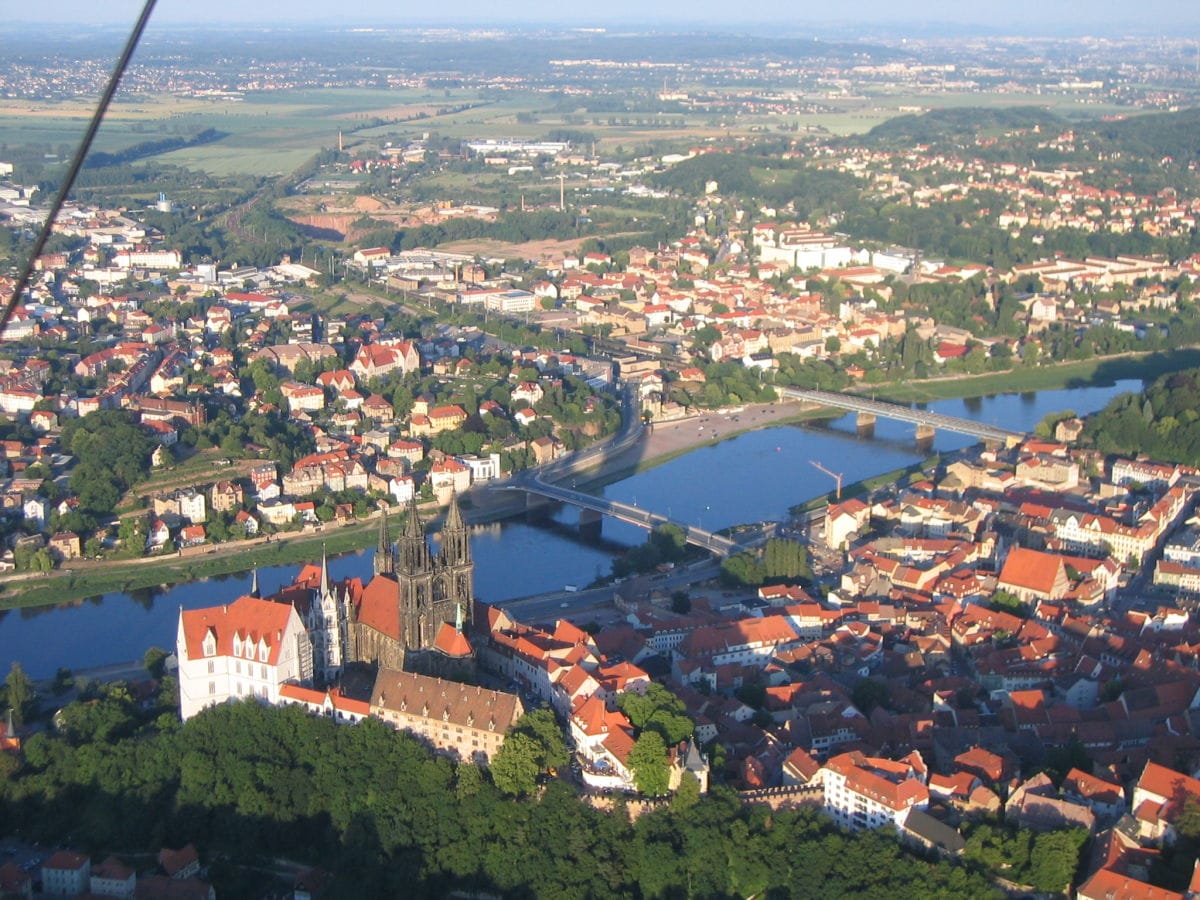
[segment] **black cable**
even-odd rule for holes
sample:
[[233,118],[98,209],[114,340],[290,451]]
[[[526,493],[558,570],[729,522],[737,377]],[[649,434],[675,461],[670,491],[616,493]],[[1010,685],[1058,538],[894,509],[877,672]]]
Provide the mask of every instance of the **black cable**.
[[41,255],[55,222],[81,168],[106,111],[119,85],[120,80],[136,48],[157,0],[146,0],[145,4],[133,31],[130,35],[111,75],[82,140],[70,164],[63,182],[48,211],[46,219],[14,289],[0,316],[0,336],[6,328],[21,296],[27,287],[37,260]]

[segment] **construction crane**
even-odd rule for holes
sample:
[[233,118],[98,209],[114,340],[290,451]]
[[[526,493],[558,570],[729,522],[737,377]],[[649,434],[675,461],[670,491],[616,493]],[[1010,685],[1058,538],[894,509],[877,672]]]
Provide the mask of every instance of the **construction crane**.
[[843,474],[834,472],[830,470],[817,461],[810,459],[810,464],[827,475],[835,479],[836,485],[836,499],[840,502],[843,482]]

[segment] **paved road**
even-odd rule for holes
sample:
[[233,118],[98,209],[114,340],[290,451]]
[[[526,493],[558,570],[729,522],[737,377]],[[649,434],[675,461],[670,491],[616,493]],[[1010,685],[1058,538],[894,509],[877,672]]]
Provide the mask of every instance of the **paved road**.
[[618,584],[573,592],[559,591],[501,602],[497,604],[520,621],[526,622],[543,621],[563,616],[579,620],[582,612],[616,612],[612,602],[617,591],[640,596],[653,589],[671,591],[711,580],[720,572],[720,564],[713,560],[705,560],[686,566],[680,566],[666,573],[644,576]]

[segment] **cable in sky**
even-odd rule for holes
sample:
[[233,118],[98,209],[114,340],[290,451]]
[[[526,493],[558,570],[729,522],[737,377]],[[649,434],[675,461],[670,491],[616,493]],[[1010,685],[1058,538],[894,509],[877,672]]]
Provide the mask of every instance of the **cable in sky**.
[[69,166],[63,181],[48,211],[46,219],[13,291],[0,316],[0,336],[4,332],[15,310],[21,296],[27,287],[37,260],[40,256],[52,231],[55,220],[71,190],[122,76],[138,44],[157,0],[146,0],[138,20],[126,43],[106,86],[82,140]]

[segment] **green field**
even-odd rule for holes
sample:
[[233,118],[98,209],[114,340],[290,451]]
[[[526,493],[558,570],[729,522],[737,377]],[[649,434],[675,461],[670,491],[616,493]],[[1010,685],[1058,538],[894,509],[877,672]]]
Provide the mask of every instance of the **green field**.
[[[854,97],[810,95],[809,100],[831,108],[828,112],[780,116],[671,113],[660,117],[650,112],[609,113],[564,112],[549,95],[516,91],[496,98],[474,90],[382,89],[330,89],[251,93],[241,102],[186,98],[170,95],[117,97],[93,145],[97,151],[114,152],[141,142],[213,128],[227,134],[218,142],[162,154],[154,159],[222,176],[245,174],[264,176],[290,172],[320,149],[337,146],[340,132],[346,148],[371,148],[432,133],[454,139],[497,137],[538,138],[556,129],[582,130],[594,135],[601,149],[681,146],[706,139],[817,128],[838,135],[862,133],[899,114],[902,107],[936,108],[1036,105],[1069,117],[1094,117],[1131,110],[1070,95],[893,91],[875,89]],[[92,112],[91,102],[0,102],[0,143],[12,146],[35,145],[60,153],[74,149]],[[668,127],[620,123],[621,119],[666,121]]]

